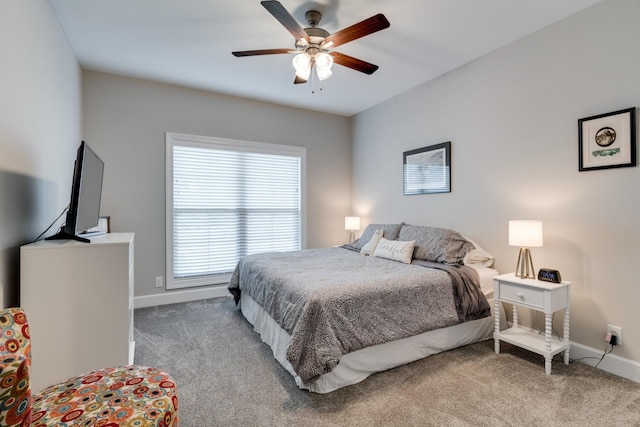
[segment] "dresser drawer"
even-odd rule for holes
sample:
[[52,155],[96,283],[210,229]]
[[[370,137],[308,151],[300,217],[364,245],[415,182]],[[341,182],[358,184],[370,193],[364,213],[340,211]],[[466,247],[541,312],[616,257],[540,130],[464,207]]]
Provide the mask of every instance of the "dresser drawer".
[[500,299],[506,301],[537,308],[544,309],[544,290],[504,283],[500,283]]

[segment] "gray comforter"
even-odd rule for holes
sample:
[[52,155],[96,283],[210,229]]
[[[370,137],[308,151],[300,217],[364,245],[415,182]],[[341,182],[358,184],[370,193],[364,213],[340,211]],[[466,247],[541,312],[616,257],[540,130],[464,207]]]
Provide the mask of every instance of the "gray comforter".
[[366,257],[342,247],[313,249],[292,252],[255,254],[240,259],[229,284],[229,289],[238,304],[241,292],[245,292],[266,310],[277,323],[292,336],[286,355],[296,373],[306,384],[333,369],[342,355],[370,346],[404,338],[464,321],[489,316],[489,305],[478,285],[478,276],[473,269],[462,266],[449,266],[421,261],[412,265],[374,257]]

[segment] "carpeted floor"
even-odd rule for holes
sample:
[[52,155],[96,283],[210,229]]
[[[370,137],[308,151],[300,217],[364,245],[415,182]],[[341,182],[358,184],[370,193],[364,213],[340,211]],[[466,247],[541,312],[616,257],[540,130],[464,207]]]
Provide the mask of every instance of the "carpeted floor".
[[273,358],[271,351],[260,339],[230,299],[222,298],[135,310],[136,364],[155,366],[166,370],[177,382],[180,401],[181,427],[248,426],[612,426],[640,426],[640,384],[601,371],[581,363],[563,364],[560,358],[554,359],[552,376],[545,376],[543,357],[504,343],[499,356],[494,353],[492,340],[466,346],[371,376],[361,383],[322,395],[299,390],[292,378]]

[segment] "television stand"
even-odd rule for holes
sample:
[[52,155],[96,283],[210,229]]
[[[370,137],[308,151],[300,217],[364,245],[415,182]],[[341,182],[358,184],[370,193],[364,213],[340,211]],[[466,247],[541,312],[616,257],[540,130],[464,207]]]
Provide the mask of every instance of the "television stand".
[[31,366],[31,388],[35,391],[77,375],[108,366],[128,365],[133,363],[134,349],[134,301],[134,233],[109,233],[95,240],[89,245],[70,240],[63,242],[40,241],[20,247],[20,299],[28,317],[33,348],[37,355]]

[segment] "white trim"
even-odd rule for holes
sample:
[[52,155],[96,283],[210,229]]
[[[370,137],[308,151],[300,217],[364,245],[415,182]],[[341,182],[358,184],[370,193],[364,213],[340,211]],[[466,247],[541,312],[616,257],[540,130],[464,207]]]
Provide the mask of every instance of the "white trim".
[[[623,377],[636,382],[640,383],[640,363],[634,361],[611,353],[605,356],[598,366],[598,369]],[[596,365],[604,353],[604,349],[597,349],[573,342],[571,342],[570,353],[571,360],[575,360],[587,357],[590,358],[579,361],[593,367]],[[616,347],[614,347],[614,352]]]
[[167,292],[160,294],[140,296],[134,297],[134,309],[140,308],[179,303],[194,301],[205,299],[225,297],[231,297],[226,285],[222,286],[218,286],[185,290],[173,291]]

